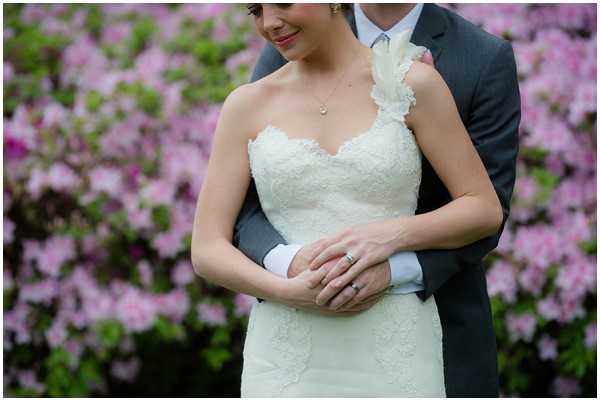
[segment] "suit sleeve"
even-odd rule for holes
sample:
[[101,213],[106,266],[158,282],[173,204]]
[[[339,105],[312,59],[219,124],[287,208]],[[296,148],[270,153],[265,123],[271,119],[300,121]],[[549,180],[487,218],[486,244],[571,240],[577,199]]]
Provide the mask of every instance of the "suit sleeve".
[[[267,219],[262,210],[255,185],[254,180],[251,180],[245,199],[235,224],[233,236],[233,245],[235,246],[248,257],[256,263],[264,267],[263,261],[266,254],[272,249],[279,244],[287,244],[283,238],[275,229]],[[285,60],[272,45],[267,44],[262,50],[252,75],[251,81],[253,82],[273,72],[285,64]]]
[[479,79],[476,89],[467,126],[468,131],[481,158],[498,196],[503,210],[503,222],[497,234],[480,240],[466,246],[451,250],[424,250],[415,252],[423,270],[423,278],[424,290],[417,293],[421,300],[425,300],[439,289],[448,279],[465,268],[479,265],[484,257],[496,247],[509,214],[509,206],[515,182],[518,147],[518,129],[521,117],[519,88],[514,54],[510,42],[504,41]]

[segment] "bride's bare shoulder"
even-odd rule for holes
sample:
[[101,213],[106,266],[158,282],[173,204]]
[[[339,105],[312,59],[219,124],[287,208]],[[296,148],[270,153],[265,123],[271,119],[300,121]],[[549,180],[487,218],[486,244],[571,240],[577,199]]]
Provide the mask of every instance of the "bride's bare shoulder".
[[280,72],[278,71],[257,81],[241,85],[236,88],[228,95],[223,104],[221,112],[222,119],[234,121],[240,126],[244,126],[244,131],[251,137],[262,128],[261,125],[269,111],[269,108],[273,101],[276,95],[278,95],[284,87],[283,78],[285,78],[285,71]]
[[413,91],[415,97],[416,103],[407,116],[407,124],[411,126],[418,122],[419,119],[426,119],[431,117],[432,113],[437,114],[443,111],[450,111],[457,108],[449,88],[440,73],[432,66],[426,63],[415,60],[406,74],[404,81]]
[[405,83],[412,88],[415,95],[417,97],[425,95],[435,94],[435,91],[447,87],[445,81],[436,69],[432,66],[426,63],[416,60],[415,60],[406,74],[405,79]]

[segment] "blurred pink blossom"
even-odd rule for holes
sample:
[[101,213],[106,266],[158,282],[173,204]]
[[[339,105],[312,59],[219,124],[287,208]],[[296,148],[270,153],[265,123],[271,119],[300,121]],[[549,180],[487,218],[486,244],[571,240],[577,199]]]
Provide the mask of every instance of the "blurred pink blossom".
[[141,332],[147,330],[154,324],[156,317],[156,309],[153,301],[150,295],[144,293],[136,288],[127,286],[124,290],[124,292],[116,302],[115,307],[116,316],[121,322],[128,332]]
[[546,272],[540,268],[533,265],[523,270],[519,273],[518,279],[519,283],[523,289],[535,296],[539,296],[541,292],[542,288],[546,282]]
[[138,358],[134,357],[126,361],[122,360],[117,360],[113,361],[110,372],[112,376],[122,381],[129,383],[133,383],[137,377],[140,367],[140,362]]
[[558,376],[553,380],[551,387],[551,393],[558,397],[572,397],[581,394],[581,388],[577,379],[563,376]]
[[152,269],[148,261],[146,260],[141,260],[137,265],[138,272],[140,279],[141,282],[146,288],[151,286],[153,281],[153,274]]
[[516,315],[512,313],[507,313],[506,318],[506,322],[508,329],[510,338],[513,343],[521,339],[526,342],[530,342],[532,341],[536,326],[536,319],[534,315],[530,313],[523,313],[519,315]]
[[37,267],[39,271],[53,277],[57,277],[60,273],[60,269],[62,265],[76,256],[75,251],[75,243],[72,237],[57,235],[53,235],[46,241],[41,250],[36,256]]
[[597,323],[595,322],[591,322],[586,326],[585,331],[585,343],[586,347],[592,349],[596,347],[597,339]]
[[198,319],[203,322],[210,326],[222,326],[226,325],[227,321],[225,308],[219,304],[203,303],[199,303],[196,308],[198,315]]
[[234,313],[236,317],[248,316],[253,306],[257,302],[256,298],[245,294],[237,293],[234,298],[234,302],[235,308]]
[[57,347],[63,345],[68,335],[65,323],[60,317],[56,317],[50,327],[46,332],[46,338],[48,343],[50,347]]
[[538,314],[547,320],[557,320],[560,315],[560,306],[555,297],[551,296],[547,297],[537,301],[536,308]]
[[156,308],[158,313],[167,317],[176,322],[181,322],[190,309],[190,301],[187,293],[185,289],[177,288],[169,292],[155,296],[155,302]]
[[180,260],[175,266],[171,272],[171,280],[175,285],[180,286],[184,286],[190,283],[194,280],[195,276],[192,265],[189,260]]
[[548,335],[544,334],[538,342],[537,345],[538,345],[539,355],[540,359],[545,360],[551,360],[556,359],[558,354],[557,349],[557,341],[553,339]]
[[39,303],[49,306],[55,297],[57,297],[59,293],[59,286],[57,281],[51,278],[47,278],[37,282],[21,284],[19,295],[20,300],[24,302]]
[[46,387],[43,383],[38,381],[36,374],[34,370],[22,370],[17,374],[17,379],[20,385],[25,388],[34,390],[39,396],[45,391]]
[[96,167],[90,171],[89,176],[91,189],[96,192],[105,192],[114,197],[118,197],[121,193],[123,189],[123,178],[120,171],[116,168],[100,167]]
[[131,31],[131,27],[130,23],[124,22],[119,22],[104,27],[102,32],[101,41],[105,43],[112,44],[117,44],[122,41],[129,36]]
[[551,264],[559,261],[563,252],[561,236],[550,226],[538,224],[533,226],[522,226],[518,229],[513,241],[514,255],[517,259],[546,270]]
[[4,215],[3,224],[3,241],[4,245],[7,245],[13,242],[14,238],[14,234],[15,224],[9,219],[5,216]]
[[493,296],[500,295],[506,303],[514,303],[516,299],[517,286],[516,285],[516,269],[509,263],[502,260],[497,260],[490,268],[486,276],[487,281],[488,295]]

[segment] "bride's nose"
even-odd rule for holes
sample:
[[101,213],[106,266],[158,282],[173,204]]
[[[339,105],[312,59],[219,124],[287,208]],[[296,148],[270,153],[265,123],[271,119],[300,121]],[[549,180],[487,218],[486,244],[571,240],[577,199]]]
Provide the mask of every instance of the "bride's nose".
[[263,7],[263,29],[268,32],[272,32],[281,29],[284,25],[284,23],[278,14],[275,8],[266,6],[268,7]]

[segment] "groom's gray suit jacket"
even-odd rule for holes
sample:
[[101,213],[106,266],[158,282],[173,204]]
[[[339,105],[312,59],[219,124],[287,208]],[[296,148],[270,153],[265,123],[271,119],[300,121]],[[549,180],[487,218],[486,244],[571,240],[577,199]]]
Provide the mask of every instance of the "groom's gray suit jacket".
[[[451,11],[433,4],[425,4],[411,39],[413,43],[427,47],[432,52],[436,69],[444,78],[454,97],[462,120],[486,168],[501,202],[504,215],[503,227],[509,212],[509,204],[514,185],[518,147],[518,128],[520,120],[520,99],[514,54],[509,42],[487,33]],[[482,258],[498,245],[499,234],[454,250],[425,250],[415,252],[423,271],[424,290],[416,293],[422,301],[434,294],[440,316],[443,330],[443,350],[446,392],[448,397],[498,397],[499,383],[496,344]],[[264,256],[277,244],[286,242],[267,220],[261,209],[255,186],[252,182],[235,227],[234,244],[257,264],[262,265]],[[423,158],[417,215],[438,208],[451,201],[449,193],[427,160]],[[269,44],[263,49],[251,80],[257,80],[281,67],[287,61]],[[354,17],[351,13],[347,18],[356,36],[356,25]]]

